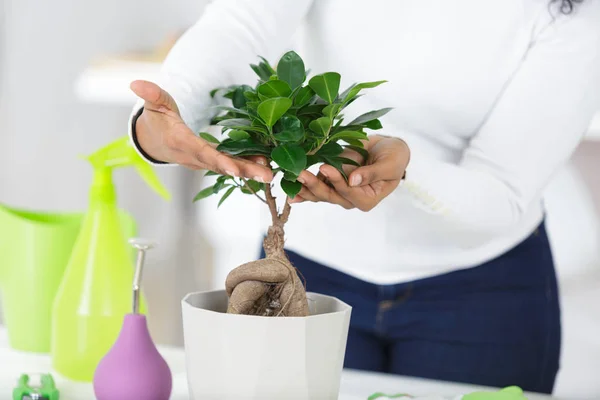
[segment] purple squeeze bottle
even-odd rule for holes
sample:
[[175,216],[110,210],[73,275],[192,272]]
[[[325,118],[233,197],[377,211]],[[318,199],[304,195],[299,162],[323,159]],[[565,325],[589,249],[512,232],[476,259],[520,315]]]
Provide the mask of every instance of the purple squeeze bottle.
[[133,399],[156,400],[168,400],[171,394],[172,386],[172,376],[168,365],[157,349],[150,335],[145,315],[139,313],[140,285],[145,255],[145,251],[153,247],[153,243],[140,239],[132,239],[128,242],[138,250],[138,256],[133,285],[133,313],[126,315],[119,336],[111,349],[100,362],[95,371],[93,382],[94,390],[97,400],[129,400]]

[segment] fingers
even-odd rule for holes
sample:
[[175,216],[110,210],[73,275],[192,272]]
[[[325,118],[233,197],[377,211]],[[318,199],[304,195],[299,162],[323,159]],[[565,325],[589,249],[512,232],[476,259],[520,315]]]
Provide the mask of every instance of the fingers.
[[403,140],[396,138],[380,138],[379,140],[371,144],[370,149],[369,165],[358,168],[351,173],[349,177],[349,182],[351,187],[364,186],[380,181],[398,181],[402,179],[407,165],[410,158],[410,150],[407,145]]
[[267,166],[267,161],[266,157],[262,156],[248,156],[246,159],[252,162],[263,166]]
[[350,203],[355,207],[362,211],[369,211],[379,202],[377,195],[371,186],[368,186],[356,188],[350,187],[339,171],[333,167],[328,165],[323,165],[320,169],[321,173],[326,177],[333,187],[333,191],[337,193],[346,201]]
[[142,80],[133,81],[130,86],[131,90],[139,97],[146,101],[144,108],[151,110],[163,112],[168,110],[169,111],[178,112],[177,106],[174,100],[169,93],[164,90],[154,83]]
[[345,179],[337,169],[329,165],[322,165],[320,168],[320,173],[323,174],[328,181],[338,193],[345,197],[347,197],[352,189],[348,185]]
[[303,186],[299,193],[298,193],[297,197],[301,199],[304,201],[318,202],[319,198],[313,194],[310,190]]
[[402,171],[392,162],[387,162],[381,161],[381,162],[358,168],[351,173],[349,177],[349,183],[351,187],[365,186],[380,181],[385,181],[400,180]]
[[327,185],[322,181],[312,174],[306,171],[303,171],[298,178],[298,181],[303,184],[306,189],[310,192],[310,194],[304,193],[310,198],[302,197],[310,201],[323,201],[339,205],[347,209],[354,208],[353,204],[338,193],[332,188]]
[[362,165],[362,164],[366,162],[366,160],[361,153],[358,152],[352,149],[350,149],[346,148],[341,154],[340,156],[343,157],[351,159]]
[[272,182],[273,176],[271,169],[265,166],[259,162],[254,162],[249,160],[241,159],[234,159],[240,171],[240,176],[257,181],[263,183],[267,183]]
[[236,159],[228,155],[218,151],[206,141],[194,135],[189,130],[189,134],[185,134],[179,133],[173,147],[178,153],[176,162],[194,169],[207,169],[225,175],[255,180],[259,182],[271,182],[273,178],[272,171],[268,167],[243,159]]

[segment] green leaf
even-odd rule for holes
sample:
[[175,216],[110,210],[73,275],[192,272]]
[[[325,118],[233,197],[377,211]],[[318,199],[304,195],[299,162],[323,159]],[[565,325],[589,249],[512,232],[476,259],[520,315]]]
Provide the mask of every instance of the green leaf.
[[339,96],[343,99],[343,103],[347,102],[354,98],[361,90],[365,89],[374,88],[382,84],[388,82],[385,80],[377,81],[361,83],[357,85],[355,85],[348,89],[344,96]]
[[[245,110],[227,106],[215,106],[210,108],[215,110],[222,111],[227,111],[231,113],[235,113],[244,115],[245,116],[249,116],[250,114]],[[234,119],[232,118],[226,118],[222,120],[229,119]]]
[[312,77],[309,82],[309,86],[314,90],[319,97],[326,101],[330,104],[334,102],[338,94],[340,83],[341,77],[339,73],[335,72],[328,72],[323,74]]
[[220,126],[230,127],[247,126],[251,126],[252,121],[248,119],[238,118],[233,118],[231,119],[222,120],[216,124]]
[[288,197],[292,199],[297,196],[300,191],[302,187],[302,184],[296,181],[290,181],[282,178],[281,183],[281,187]]
[[357,84],[355,83],[351,85],[345,90],[341,93],[339,94],[339,98],[344,99],[349,93],[352,89],[356,87]]
[[297,93],[294,99],[294,106],[299,107],[301,107],[309,103],[312,98],[314,97],[315,93],[313,89],[309,86],[303,86]]
[[355,146],[349,145],[351,146],[346,146],[346,148],[354,151],[358,153],[366,160],[368,159],[369,155],[368,151],[365,149],[361,147]]
[[260,56],[258,57],[262,60],[263,68],[269,72],[269,75],[273,75],[277,73],[276,72],[270,64],[264,57]]
[[272,127],[291,106],[292,104],[292,100],[288,98],[284,97],[276,97],[264,101],[258,105],[257,112],[268,127]]
[[208,170],[205,174],[204,176],[206,177],[209,176],[218,176],[222,175],[218,173],[213,171]]
[[228,134],[229,138],[235,141],[246,139],[250,138],[250,136],[247,132],[240,130],[232,130],[228,132]]
[[383,128],[383,127],[379,119],[375,119],[365,123],[366,127],[373,130],[378,130]]
[[343,152],[343,147],[340,145],[334,142],[330,142],[322,146],[316,153],[316,155],[321,156],[329,156],[327,157],[337,156]]
[[284,171],[284,174],[283,179],[290,180],[288,181],[293,181],[297,180],[297,179],[299,175],[291,172],[289,171]]
[[271,158],[283,169],[298,175],[305,169],[307,160],[305,151],[299,146],[292,144],[286,144],[275,147],[271,153]]
[[391,108],[383,108],[383,109],[371,111],[361,115],[351,122],[350,121],[350,125],[358,125],[365,124],[365,123],[379,118],[383,116],[393,109]]
[[348,181],[348,177],[343,169],[343,166],[342,157],[333,157],[325,156],[323,157],[326,163],[332,166],[338,170],[339,171],[346,181]]
[[323,110],[325,107],[325,105],[305,105],[298,110],[297,113],[298,116],[303,115],[321,115]]
[[[355,139],[346,138],[344,141],[350,145],[356,147],[360,147],[358,148],[364,149],[364,144],[362,141]],[[368,136],[366,140],[368,141]]]
[[219,202],[217,207],[220,207],[223,202],[230,196],[237,187],[233,186],[235,187],[230,187],[221,198]]
[[241,188],[242,192],[246,193],[247,194],[252,194],[257,193],[262,190],[264,189],[264,184],[253,180],[248,180],[245,185]]
[[265,135],[267,134],[267,130],[265,128],[258,126],[233,126],[231,127],[227,127],[223,129],[226,130],[243,130],[241,131],[260,133],[260,134]]
[[202,190],[194,197],[193,201],[195,202],[203,199],[208,197],[213,194],[214,194],[213,189],[213,185]]
[[359,140],[366,139],[367,135],[360,131],[343,131],[332,135],[329,139],[329,141],[333,141],[351,139],[355,139]]
[[268,156],[270,153],[269,149],[265,146],[261,144],[257,143],[251,139],[243,139],[239,140],[225,139],[217,148],[217,150],[231,155],[263,155]]
[[292,91],[289,85],[285,81],[281,80],[270,80],[258,86],[257,92],[261,95],[267,98],[282,97],[287,97],[291,95]]
[[338,113],[342,105],[342,104],[337,103],[339,104],[331,104],[325,107],[322,111],[323,114],[333,120]]
[[311,167],[311,166],[316,164],[322,162],[322,158],[320,156],[316,155],[311,155],[307,156],[307,168]]
[[300,140],[304,137],[304,129],[301,122],[297,117],[287,115],[283,115],[276,125],[279,129],[279,133],[275,134],[275,140],[282,142],[296,142]]
[[223,176],[222,176],[218,178],[217,182],[213,185],[212,190],[213,188],[213,194],[216,194],[225,187],[231,186],[226,184],[226,179],[229,177]]
[[244,96],[247,100],[252,101],[258,101],[258,96],[254,91],[250,90],[244,92]]
[[266,128],[259,126],[254,125],[251,120],[247,119],[235,118],[231,118],[233,119],[228,119],[220,121],[216,124],[219,126],[223,126],[225,130],[226,129],[234,129],[247,131],[252,132],[258,132],[263,134],[267,134]]
[[247,100],[245,96],[244,97],[244,92],[253,89],[249,86],[245,85],[241,85],[235,89],[232,99],[233,106],[236,108],[243,108],[246,104]]
[[268,81],[271,75],[272,75],[270,70],[269,70],[268,66],[263,63],[259,63],[258,65],[251,64],[250,66],[253,70],[259,77],[260,79],[264,81]]
[[[312,122],[312,118],[310,116],[304,115],[303,115],[298,116],[298,117],[302,124],[305,129],[309,126],[310,122]],[[310,135],[310,131],[306,133]]]
[[221,142],[219,140],[209,133],[205,132],[200,132],[199,135],[200,137],[208,142],[218,144]]
[[223,94],[223,97],[229,99],[233,99],[233,97],[236,87],[233,87],[231,86],[225,89],[226,90]]
[[354,165],[352,166],[360,167],[361,165],[357,162],[356,161],[349,158],[343,157],[337,157],[338,160],[343,164]]
[[282,56],[277,65],[277,74],[280,79],[288,83],[292,90],[294,89],[302,84],[306,79],[304,62],[298,54],[293,51],[289,51]]
[[258,95],[256,95],[256,100],[254,101],[248,101],[246,104],[246,108],[250,110],[256,110],[261,101],[262,101]]
[[322,117],[312,121],[309,125],[309,128],[314,132],[319,134],[323,136],[327,136],[331,127],[331,122],[330,118],[326,117]]

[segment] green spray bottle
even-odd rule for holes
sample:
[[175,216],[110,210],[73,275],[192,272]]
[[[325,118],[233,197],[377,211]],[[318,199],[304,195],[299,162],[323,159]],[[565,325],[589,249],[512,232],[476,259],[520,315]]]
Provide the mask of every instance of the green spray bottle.
[[[130,286],[134,275],[133,255],[120,223],[116,194],[112,178],[113,168],[133,166],[148,185],[161,196],[168,200],[170,196],[155,174],[151,166],[139,156],[135,149],[130,145],[128,137],[123,137],[102,148],[86,158],[94,169],[93,182],[89,194],[89,205],[53,305],[52,316],[51,349],[53,366],[56,371],[66,377],[76,381],[91,382],[97,365],[117,339],[125,315],[131,311],[132,303]],[[146,304],[142,297],[140,311],[145,314]]]

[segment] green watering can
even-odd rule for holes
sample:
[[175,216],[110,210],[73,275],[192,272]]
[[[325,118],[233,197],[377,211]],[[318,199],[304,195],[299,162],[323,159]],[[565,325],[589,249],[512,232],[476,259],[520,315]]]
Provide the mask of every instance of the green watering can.
[[[62,279],[76,239],[79,233],[84,213],[57,213],[19,209],[0,205],[0,286],[5,326],[7,327],[10,346],[15,349],[29,352],[44,353],[50,352],[51,336],[51,312],[54,298]],[[126,238],[136,236],[136,227],[133,218],[125,212],[120,212],[121,224]]]

